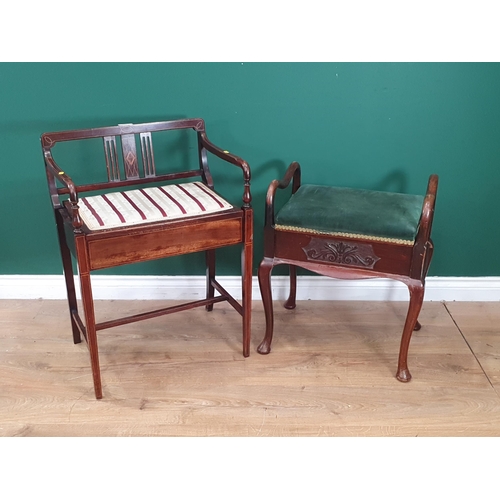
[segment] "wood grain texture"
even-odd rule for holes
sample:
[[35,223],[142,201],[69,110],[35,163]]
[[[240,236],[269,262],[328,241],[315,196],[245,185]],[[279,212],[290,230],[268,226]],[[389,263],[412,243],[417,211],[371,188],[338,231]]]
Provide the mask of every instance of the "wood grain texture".
[[[0,300],[0,436],[500,436],[499,345],[495,328],[500,318],[500,304],[458,304],[424,303],[420,318],[423,328],[413,335],[409,358],[413,368],[413,380],[405,385],[396,380],[393,373],[398,354],[401,327],[406,315],[407,303],[302,301],[291,311],[275,303],[276,338],[271,354],[263,356],[254,352],[265,329],[261,302],[254,302],[252,327],[255,334],[249,359],[241,356],[241,319],[228,304],[216,304],[212,312],[196,309],[98,332],[104,399],[95,400],[88,351],[84,344],[73,345],[66,301],[18,301]],[[96,317],[100,322],[167,304],[136,301],[96,301]]]
[[480,364],[486,376],[497,392],[500,396],[500,307],[498,303],[494,302],[473,302],[464,304],[451,302],[445,304],[447,308]]

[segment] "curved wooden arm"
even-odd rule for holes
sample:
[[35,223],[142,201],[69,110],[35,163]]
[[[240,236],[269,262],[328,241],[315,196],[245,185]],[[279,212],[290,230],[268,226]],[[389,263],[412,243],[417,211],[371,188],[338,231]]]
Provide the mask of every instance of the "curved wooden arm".
[[46,165],[48,169],[52,174],[56,180],[58,180],[67,187],[70,195],[70,200],[77,202],[78,200],[78,196],[76,186],[73,181],[57,164],[54,160],[49,152],[45,152]]
[[298,162],[292,162],[289,166],[284,176],[280,181],[274,180],[270,183],[266,197],[265,226],[273,226],[275,222],[274,219],[274,200],[277,189],[283,189],[287,188],[292,180],[293,178],[292,191],[292,195],[296,192],[300,186],[301,180],[301,170]]
[[248,163],[241,158],[222,149],[214,145],[208,138],[205,132],[201,132],[199,135],[201,144],[205,149],[221,159],[239,167],[243,172],[244,183],[243,204],[244,207],[249,208],[252,198],[251,199],[250,186],[251,172]]
[[412,278],[424,280],[433,252],[433,244],[430,238],[434,213],[438,184],[438,176],[434,174],[429,177],[427,192],[423,203],[419,226],[413,250],[412,268],[410,274]]
[[69,190],[69,196],[72,212],[72,221],[75,229],[80,229],[83,223],[79,215],[78,204],[78,194],[76,186],[72,179],[61,169],[54,160],[50,152],[45,150],[44,154],[47,173],[51,175],[55,181],[59,181]]
[[420,243],[424,244],[430,240],[436,198],[438,185],[438,177],[436,174],[432,174],[429,178],[426,196],[425,196],[423,204],[421,217],[420,219],[419,228],[416,239],[416,243]]

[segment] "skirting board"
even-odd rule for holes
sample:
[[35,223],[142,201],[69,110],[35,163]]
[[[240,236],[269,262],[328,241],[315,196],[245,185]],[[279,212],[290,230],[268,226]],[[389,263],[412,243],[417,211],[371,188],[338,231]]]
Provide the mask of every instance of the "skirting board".
[[[92,277],[94,300],[194,300],[205,297],[205,276],[112,276],[98,275]],[[408,288],[403,284],[389,279],[340,280],[319,276],[299,276],[297,286],[297,300],[355,300],[378,301],[407,301],[409,297]],[[425,301],[500,301],[500,277],[428,277],[426,281]],[[2,275],[0,279],[0,299],[66,299],[63,275]],[[272,278],[273,299],[282,301],[287,299],[289,288],[289,281],[287,276],[276,276]],[[241,278],[234,276],[222,276],[217,279],[225,289],[237,298],[241,298]],[[253,277],[253,300],[260,300],[260,294],[257,278]],[[76,277],[77,290],[79,294],[79,283]]]

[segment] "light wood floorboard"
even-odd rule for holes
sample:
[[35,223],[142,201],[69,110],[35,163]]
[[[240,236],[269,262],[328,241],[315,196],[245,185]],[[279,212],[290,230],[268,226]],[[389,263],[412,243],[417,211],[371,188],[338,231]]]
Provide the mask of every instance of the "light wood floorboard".
[[[285,310],[280,302],[275,304],[275,338],[272,352],[264,357],[255,351],[264,333],[264,318],[260,302],[254,302],[251,356],[244,359],[241,350],[241,318],[228,304],[217,304],[211,314],[200,308],[98,332],[104,397],[100,402],[94,399],[88,352],[85,344],[72,344],[66,301],[4,301],[0,301],[0,436],[500,436],[500,303],[424,303],[420,318],[423,328],[413,334],[408,363],[414,379],[406,385],[394,379],[400,338],[408,304],[393,302],[337,302],[303,301],[292,311]],[[96,307],[98,321],[160,307],[165,303],[133,301],[98,301]]]

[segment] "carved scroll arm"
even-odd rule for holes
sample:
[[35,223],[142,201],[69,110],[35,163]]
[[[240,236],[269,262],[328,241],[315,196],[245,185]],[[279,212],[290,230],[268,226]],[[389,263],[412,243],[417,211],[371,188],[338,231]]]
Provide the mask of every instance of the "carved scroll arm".
[[251,172],[248,163],[239,157],[214,145],[208,138],[204,131],[199,134],[201,146],[216,156],[225,161],[239,167],[243,173],[244,185],[243,202],[243,206],[250,209],[252,197],[251,199],[250,186]]
[[277,189],[286,189],[292,180],[293,178],[292,191],[292,195],[296,192],[300,186],[301,180],[301,170],[298,162],[292,162],[285,173],[284,177],[280,180],[273,180],[270,184],[267,192],[266,199],[265,222],[265,226],[268,227],[274,226],[275,222],[275,215],[274,206],[275,196]]

